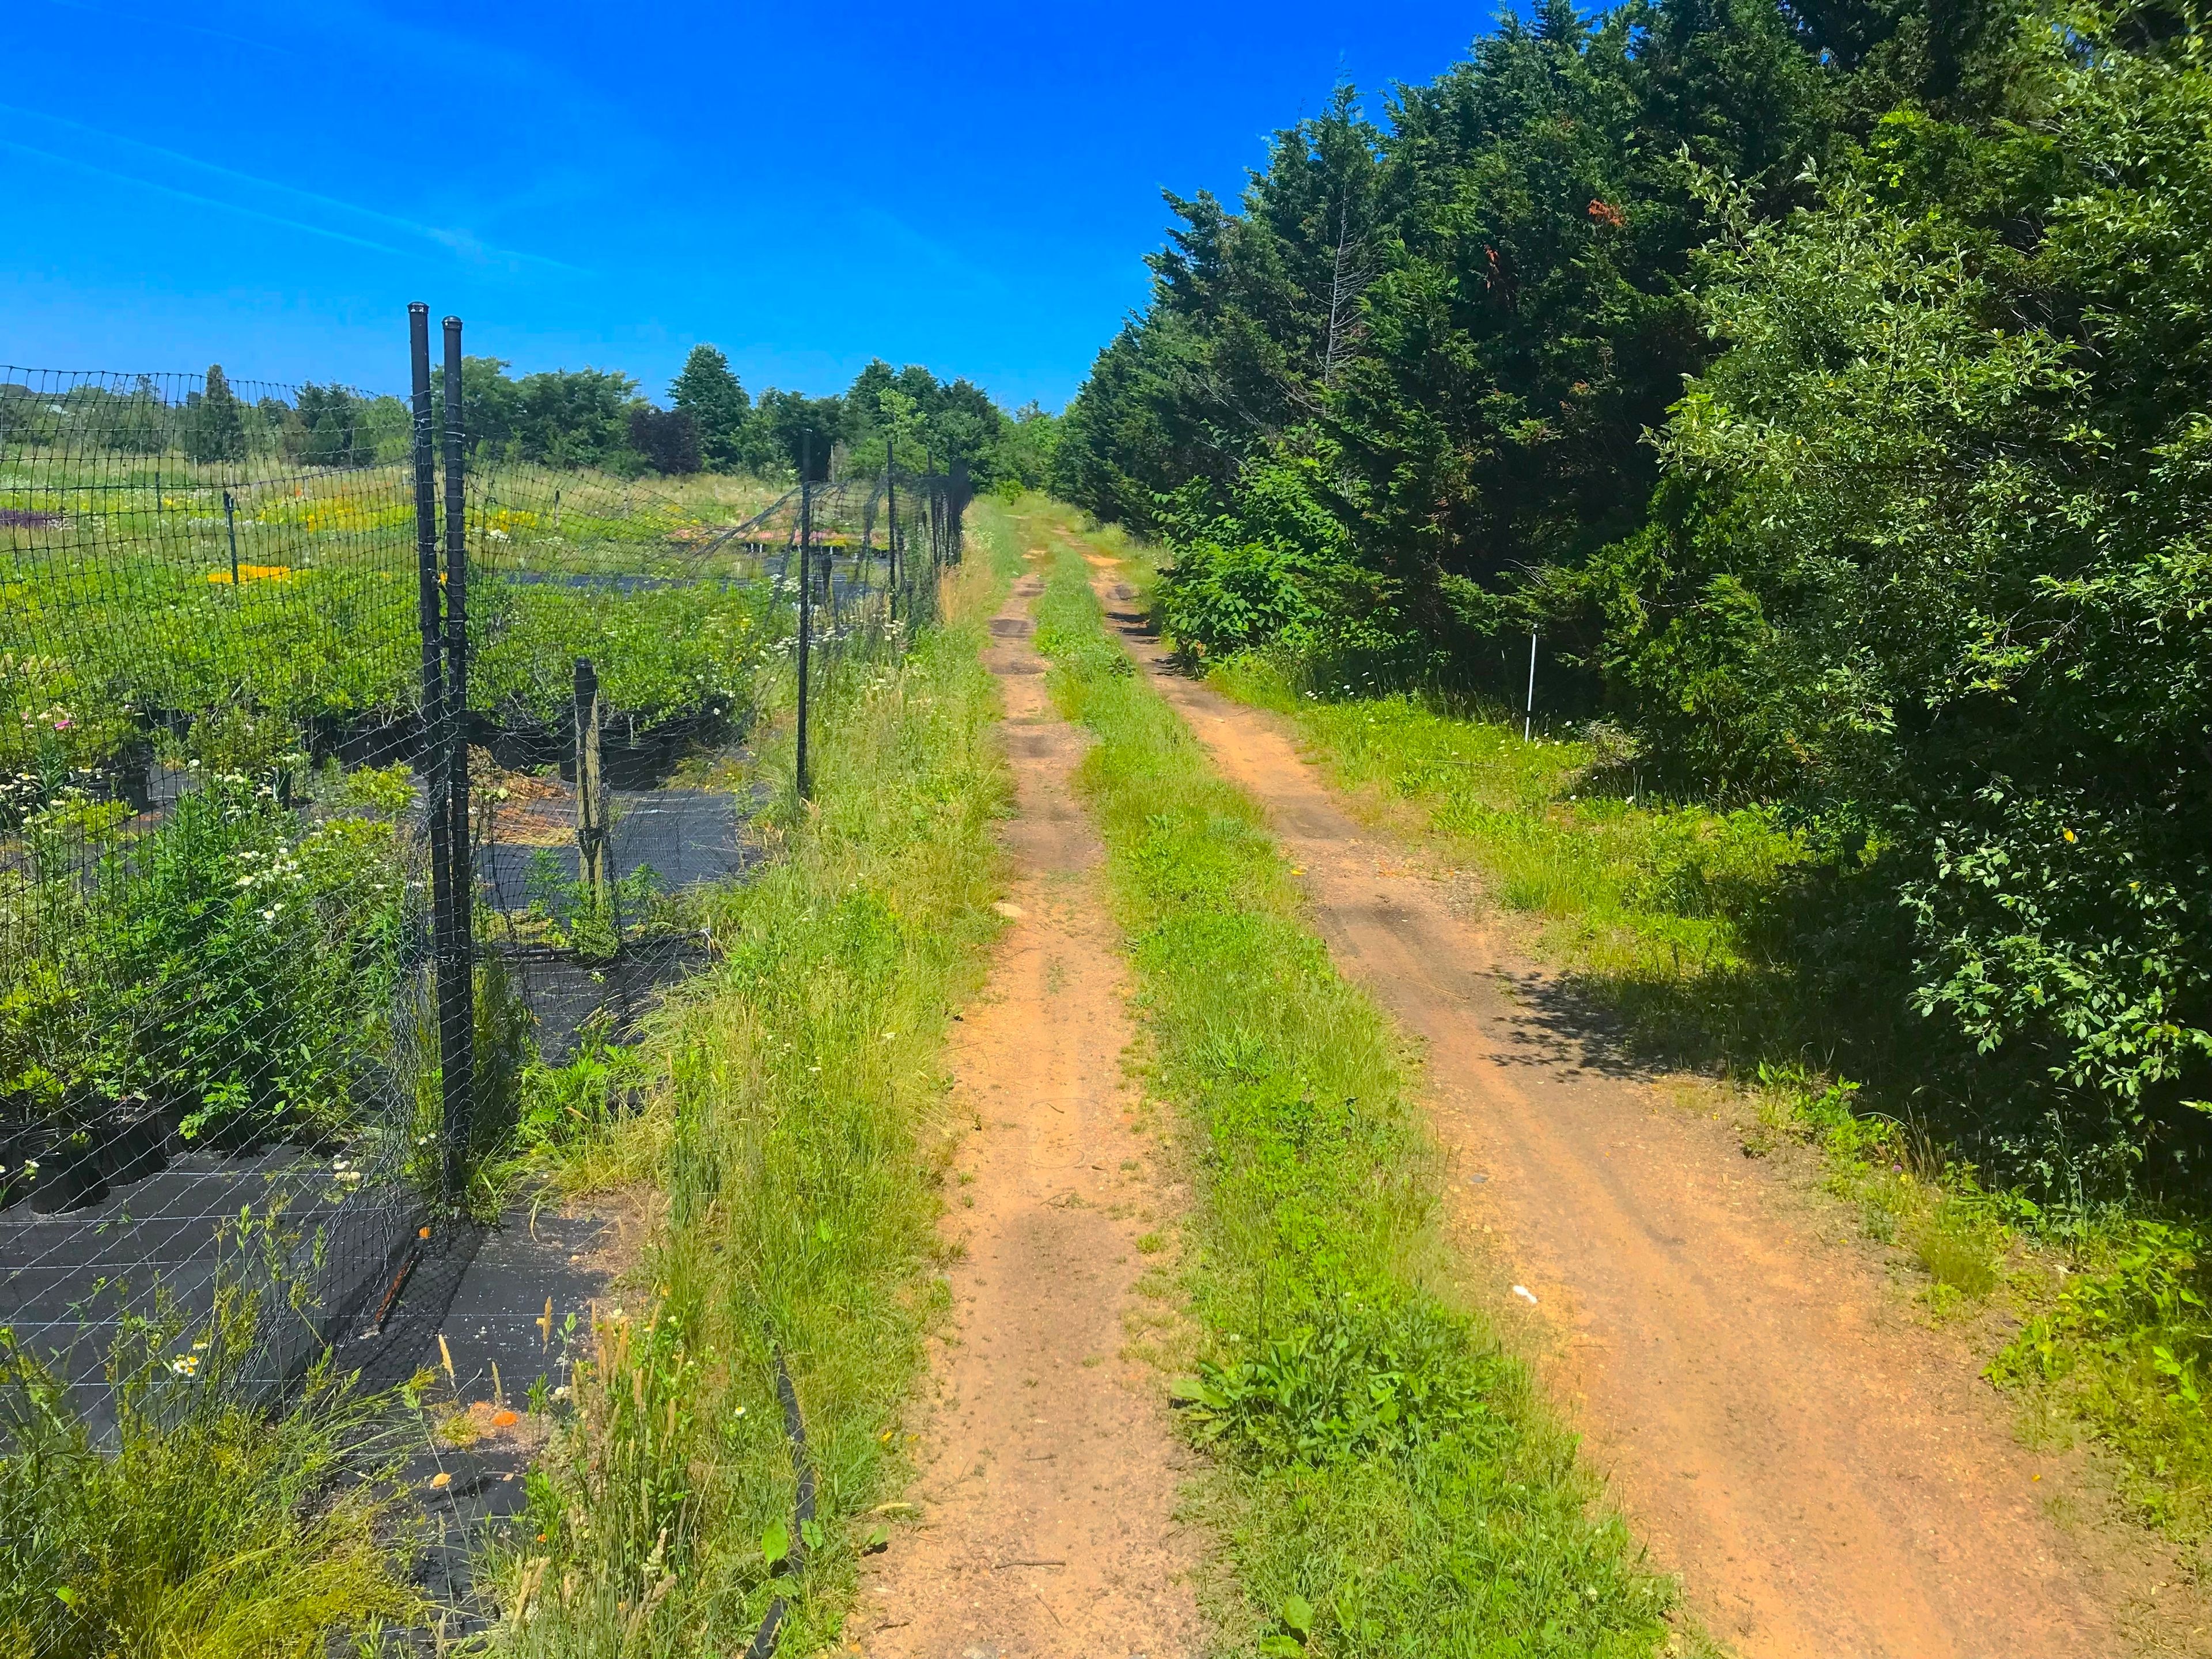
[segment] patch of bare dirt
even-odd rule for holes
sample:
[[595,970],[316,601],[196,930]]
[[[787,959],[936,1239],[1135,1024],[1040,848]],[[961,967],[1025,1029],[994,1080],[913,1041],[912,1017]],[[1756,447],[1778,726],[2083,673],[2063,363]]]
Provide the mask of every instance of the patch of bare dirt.
[[1158,1373],[1128,1346],[1142,1316],[1134,1289],[1144,1260],[1136,1241],[1178,1203],[1132,1132],[1135,1099],[1123,1080],[1121,1057],[1131,1038],[1117,936],[1094,890],[1099,844],[1071,784],[1083,741],[1051,708],[1029,634],[1032,576],[993,622],[986,661],[1005,688],[1004,738],[1017,783],[1018,813],[1006,830],[1017,877],[1000,912],[1009,919],[984,996],[965,1016],[951,1057],[958,1103],[977,1126],[958,1160],[945,1231],[965,1249],[951,1270],[954,1314],[936,1360],[914,1500],[921,1517],[866,1567],[852,1629],[855,1650],[885,1659],[1016,1659],[1016,1656],[1169,1659],[1199,1651],[1203,1631],[1188,1574],[1194,1546],[1174,1520],[1188,1456],[1166,1420]]
[[1682,1091],[1630,1065],[1597,1025],[1480,922],[1459,913],[1425,859],[1354,819],[1279,721],[1176,673],[1149,636],[1113,562],[1092,553],[1095,585],[1125,640],[1229,778],[1261,802],[1307,887],[1313,917],[1341,970],[1371,991],[1427,1048],[1427,1109],[1451,1170],[1448,1219],[1502,1321],[1517,1324],[1631,1520],[1712,1631],[1747,1655],[1786,1659],[2095,1659],[2130,1652],[2205,1653],[2204,1608],[2155,1543],[2134,1529],[2066,1519],[2104,1510],[2078,1457],[2022,1447],[2006,1406],[1955,1334],[1929,1329],[1866,1254],[1826,1241],[1802,1188],[1745,1154],[1730,1122],[1683,1109]]

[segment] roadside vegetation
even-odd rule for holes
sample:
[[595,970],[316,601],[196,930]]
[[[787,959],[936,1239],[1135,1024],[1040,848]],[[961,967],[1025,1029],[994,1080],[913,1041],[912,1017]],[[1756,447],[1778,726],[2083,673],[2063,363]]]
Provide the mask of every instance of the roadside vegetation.
[[[943,1314],[935,1191],[956,1139],[937,1057],[946,1021],[979,982],[999,869],[992,823],[1007,807],[1007,786],[990,736],[997,696],[977,653],[1008,571],[973,557],[949,586],[948,619],[896,661],[841,663],[818,703],[814,800],[782,796],[767,814],[775,855],[753,878],[702,902],[719,963],[677,994],[636,1046],[589,1046],[572,1066],[538,1076],[523,1127],[549,1195],[627,1193],[654,1221],[645,1256],[586,1338],[573,1407],[531,1479],[529,1512],[493,1567],[503,1613],[496,1643],[519,1654],[728,1653],[784,1600],[787,1649],[811,1651],[840,1631],[859,1556],[898,1529],[904,1463],[904,1406],[930,1322]],[[815,1509],[804,1521],[776,1378],[780,1356],[803,1413]],[[789,776],[787,741],[763,750],[762,776]]]
[[1194,739],[1105,630],[1080,555],[1062,544],[1036,615],[1060,705],[1098,738],[1079,776],[1104,832],[1113,904],[1127,933],[1153,1050],[1152,1086],[1179,1110],[1200,1194],[1181,1278],[1200,1332],[1197,1375],[1178,1387],[1183,1423],[1212,1457],[1197,1504],[1224,1546],[1236,1588],[1217,1587],[1215,1616],[1239,1650],[1275,1654],[1626,1655],[1682,1651],[1695,1640],[1674,1627],[1673,1587],[1650,1571],[1515,1359],[1454,1288],[1454,1267],[1434,1231],[1437,1170],[1408,1091],[1407,1065],[1383,1016],[1334,971],[1323,945],[1299,921],[1296,890],[1253,805],[1216,775]]
[[[390,1406],[319,1367],[281,1411],[268,1413],[234,1384],[250,1371],[262,1306],[234,1289],[222,1295],[214,1318],[190,1324],[156,1316],[128,1326],[110,1355],[112,1432],[95,1436],[46,1361],[0,1328],[0,1652],[30,1659],[100,1659],[154,1653],[217,1659],[322,1653],[333,1640],[352,1640],[374,1651],[384,1630],[416,1624],[425,1609],[406,1572],[412,1538],[405,1493],[392,1482],[399,1450]],[[228,1261],[251,1255],[253,1239],[234,1237]]]
[[[1871,1222],[1920,1258],[1942,1304],[2010,1297],[2025,1325],[1992,1370],[2118,1449],[2144,1514],[2195,1540],[2212,1523],[2204,1179],[2212,1127],[2212,860],[2207,860],[2207,456],[2205,232],[2212,197],[2204,17],[2153,4],[1902,3],[1849,15],[1634,0],[1588,19],[1553,4],[1479,42],[1468,61],[1371,113],[1353,94],[1281,134],[1239,203],[1179,198],[1149,307],[1102,354],[1059,434],[1055,493],[1163,546],[1155,613],[1186,658],[1296,717],[1345,778],[1414,811],[1655,1054],[1724,1069],[1828,1142]],[[1522,745],[1532,638],[1543,744]]]

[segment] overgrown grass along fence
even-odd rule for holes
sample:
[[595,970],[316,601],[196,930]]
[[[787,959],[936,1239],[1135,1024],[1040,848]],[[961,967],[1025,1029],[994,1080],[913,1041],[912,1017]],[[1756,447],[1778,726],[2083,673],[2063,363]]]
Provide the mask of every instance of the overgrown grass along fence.
[[[992,738],[997,694],[978,654],[1008,570],[974,562],[951,585],[947,625],[920,633],[906,656],[842,662],[822,685],[823,736],[811,804],[790,793],[787,708],[779,703],[759,768],[787,786],[766,820],[776,855],[755,879],[708,899],[719,965],[675,995],[641,1044],[537,1125],[541,1164],[562,1191],[641,1188],[662,1217],[642,1267],[595,1332],[576,1407],[532,1482],[531,1511],[502,1558],[501,1644],[523,1655],[725,1654],[748,1641],[774,1601],[786,1603],[785,1650],[814,1651],[842,1630],[860,1554],[902,1522],[875,1512],[905,1474],[904,1408],[927,1325],[945,1310],[933,1223],[957,1127],[948,1120],[938,1055],[948,1019],[979,982],[1000,879],[992,823],[1008,808],[1008,782]],[[793,1460],[774,1381],[779,1353],[793,1377],[817,1480],[814,1518],[797,1523]],[[635,1115],[616,1106],[633,1089],[647,1101]]]

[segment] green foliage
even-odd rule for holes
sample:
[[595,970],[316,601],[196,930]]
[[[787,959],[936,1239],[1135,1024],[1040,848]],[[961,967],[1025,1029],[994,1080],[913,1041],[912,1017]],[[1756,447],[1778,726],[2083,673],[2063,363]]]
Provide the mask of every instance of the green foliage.
[[116,1415],[112,1445],[101,1445],[70,1404],[68,1390],[11,1332],[0,1329],[0,1650],[47,1659],[106,1659],[114,1655],[163,1653],[210,1659],[321,1655],[335,1642],[416,1620],[421,1600],[406,1577],[410,1540],[380,1444],[378,1403],[317,1371],[292,1405],[272,1418],[241,1398],[257,1324],[252,1307],[230,1295],[207,1325],[159,1322],[129,1328],[110,1357]]
[[1251,803],[1212,772],[1194,739],[1104,631],[1080,554],[1071,546],[1053,568],[1037,618],[1056,697],[1098,738],[1079,775],[1102,821],[1115,904],[1131,940],[1139,999],[1158,1046],[1157,1088],[1181,1107],[1196,1145],[1197,1207],[1186,1284],[1205,1343],[1198,1381],[1182,1391],[1193,1433],[1224,1455],[1201,1487],[1198,1511],[1219,1525],[1245,1604],[1239,1617],[1267,1652],[1631,1655],[1664,1650],[1671,1588],[1642,1571],[1626,1529],[1595,1510],[1596,1487],[1577,1467],[1572,1440],[1547,1419],[1519,1364],[1501,1352],[1482,1322],[1443,1306],[1430,1285],[1449,1280],[1434,1231],[1434,1158],[1408,1101],[1401,1054],[1380,1012],[1333,971]]
[[774,596],[763,583],[702,582],[616,590],[492,579],[482,583],[471,608],[471,629],[478,642],[471,667],[471,704],[519,725],[557,726],[571,715],[574,659],[588,658],[598,668],[605,708],[643,727],[688,715],[732,720],[749,706],[754,666],[771,632]]
[[586,882],[568,878],[551,849],[540,848],[532,855],[525,879],[528,920],[542,926],[546,941],[561,948],[572,948],[586,959],[608,960],[617,954],[624,939],[634,939],[671,925],[675,910],[665,899],[661,879],[650,865],[641,865],[598,892]]
[[2053,1130],[2106,1155],[2107,1190],[2149,1143],[2186,1158],[2203,1138],[2182,1101],[2212,1091],[2212,864],[2191,829],[2210,805],[2198,769],[2173,764],[2212,728],[2212,660],[2205,655],[2204,447],[2212,417],[2191,364],[2205,356],[2200,261],[2177,254],[2212,230],[2212,167],[2200,139],[2212,81],[2191,57],[2070,56],[2051,45],[2038,130],[1978,133],[1907,115],[1884,122],[1860,163],[1825,187],[1820,205],[1777,226],[1730,210],[1735,230],[1706,255],[1709,308],[1731,349],[1689,390],[1661,441],[1670,477],[1650,532],[1590,566],[1610,677],[1632,690],[1656,745],[1691,779],[1793,798],[1840,856],[1870,848],[1912,932],[1910,1001],[2019,1085],[2022,1121],[1990,1126],[1993,1157],[2046,1156]]
[[2207,1249],[2202,1225],[2148,1217],[2106,1220],[2083,1231],[2055,1297],[2033,1315],[1990,1368],[2000,1382],[2043,1386],[2089,1420],[2125,1462],[2127,1492],[2152,1520],[2184,1536],[2202,1536],[2212,1522],[2212,1415],[2206,1412],[2207,1389],[2212,1389],[2212,1315],[2208,1315]]
[[24,823],[34,868],[8,908],[19,922],[0,981],[0,1091],[70,1110],[118,1101],[148,1101],[178,1114],[185,1136],[331,1132],[350,1123],[362,1073],[388,1042],[387,1011],[398,982],[406,911],[406,875],[392,818],[339,814],[311,825],[245,776],[217,774],[180,799],[157,828],[127,838],[119,829],[126,809],[65,791]]
[[189,404],[184,425],[183,447],[186,459],[200,465],[243,461],[246,455],[246,435],[241,407],[219,365],[210,365],[204,378],[204,388]]
[[288,452],[309,465],[347,467],[373,463],[373,449],[364,442],[355,417],[356,401],[344,388],[335,386],[326,388],[311,383],[302,386],[295,408],[295,420],[287,428]]
[[1454,1363],[1465,1333],[1427,1308],[1417,1306],[1371,1314],[1356,1308],[1322,1310],[1319,1325],[1269,1342],[1249,1359],[1201,1362],[1182,1411],[1199,1442],[1273,1464],[1324,1465],[1336,1461],[1377,1455],[1404,1456],[1417,1447],[1465,1431],[1487,1411],[1475,1377]]

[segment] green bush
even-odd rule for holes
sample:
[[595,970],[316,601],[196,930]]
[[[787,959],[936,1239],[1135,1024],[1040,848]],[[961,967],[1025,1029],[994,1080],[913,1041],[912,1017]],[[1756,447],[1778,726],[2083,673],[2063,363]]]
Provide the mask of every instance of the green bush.
[[25,826],[34,870],[7,896],[16,945],[0,976],[0,1092],[49,1109],[138,1099],[178,1113],[185,1136],[337,1132],[352,1121],[365,1068],[386,1048],[408,911],[408,872],[393,818],[341,813],[314,823],[278,802],[272,787],[222,773],[179,798],[159,827],[134,837],[120,833],[120,806],[66,793]]

